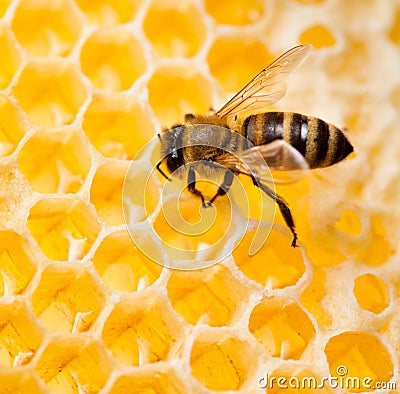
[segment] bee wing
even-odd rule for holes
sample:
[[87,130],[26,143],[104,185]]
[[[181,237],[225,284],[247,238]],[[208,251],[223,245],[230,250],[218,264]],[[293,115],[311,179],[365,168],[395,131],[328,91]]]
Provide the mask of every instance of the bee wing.
[[246,150],[240,151],[234,155],[230,154],[223,155],[218,158],[217,163],[226,167],[235,172],[247,175],[269,183],[288,183],[293,182],[301,178],[309,169],[309,165],[303,156],[292,146],[282,140],[276,140],[268,144],[256,146]]
[[215,113],[220,117],[223,117],[235,115],[243,111],[251,111],[271,105],[283,97],[286,91],[286,85],[285,81],[289,74],[299,66],[310,52],[311,45],[299,45],[289,50],[283,54],[277,59],[263,70],[219,110]]

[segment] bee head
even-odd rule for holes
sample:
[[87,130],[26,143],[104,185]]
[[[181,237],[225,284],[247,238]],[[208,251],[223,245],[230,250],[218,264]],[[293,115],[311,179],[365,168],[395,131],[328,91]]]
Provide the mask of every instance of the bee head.
[[182,134],[185,126],[181,125],[178,125],[158,135],[161,143],[161,161],[158,163],[157,168],[164,177],[168,178],[162,171],[159,167],[163,163],[167,168],[169,173],[172,173],[184,164],[184,160],[182,148]]

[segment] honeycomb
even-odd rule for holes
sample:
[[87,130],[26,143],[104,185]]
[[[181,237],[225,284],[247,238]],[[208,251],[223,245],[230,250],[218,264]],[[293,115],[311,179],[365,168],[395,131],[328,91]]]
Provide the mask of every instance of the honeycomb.
[[[326,385],[316,390],[324,393],[367,392],[400,393],[400,210],[398,200],[400,193],[400,2],[396,0],[230,0],[96,0],[4,0],[0,2],[0,296],[0,393],[207,393],[211,392],[270,393],[309,393],[317,389],[294,383],[336,377],[337,387]],[[234,180],[234,195],[244,197],[243,207],[237,209],[230,194],[217,200],[213,209],[201,210],[197,199],[182,193],[165,193],[162,179],[147,173],[157,159],[156,134],[190,113],[203,113],[219,106],[282,52],[298,44],[312,44],[314,49],[303,65],[290,77],[286,95],[275,107],[312,115],[346,128],[356,155],[337,166],[313,172],[297,182],[275,187],[291,205],[300,240],[300,248],[290,248],[290,236],[281,218],[248,179]],[[163,206],[177,204],[187,229],[198,235],[176,231],[163,215]],[[190,261],[179,269],[170,269],[175,250],[185,251]],[[248,254],[259,228],[270,235],[256,253]],[[204,179],[198,185],[209,196],[216,184]],[[275,223],[272,228],[243,225],[261,219]],[[369,382],[369,387],[352,385],[355,378]],[[210,251],[203,247],[219,239],[218,247]],[[200,222],[211,226],[204,233],[196,226]],[[218,264],[207,263],[222,256]]]

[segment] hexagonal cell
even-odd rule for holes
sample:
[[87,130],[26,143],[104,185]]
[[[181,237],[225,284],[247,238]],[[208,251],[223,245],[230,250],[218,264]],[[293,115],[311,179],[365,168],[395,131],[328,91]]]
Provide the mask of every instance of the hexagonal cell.
[[114,162],[110,162],[100,167],[99,167],[93,179],[90,195],[91,203],[94,205],[99,216],[107,225],[111,226],[124,224],[124,220],[122,206],[122,193],[123,185],[126,173],[128,167],[128,163]]
[[232,335],[226,332],[211,331],[200,334],[194,341],[191,353],[190,362],[193,376],[203,384],[207,389],[218,391],[239,390],[248,377],[253,374],[257,361],[257,356],[255,350],[247,342]]
[[147,258],[135,245],[131,239],[127,231],[117,231],[104,238],[97,250],[93,258],[93,263],[103,282],[115,291],[133,292],[141,290],[149,286],[161,275],[162,267]]
[[354,282],[354,286],[353,290],[356,297],[357,301],[361,308],[377,314],[381,313],[384,310],[389,306],[389,294],[388,289],[384,281],[380,278],[372,274],[365,274],[357,277]]
[[288,237],[276,230],[272,230],[265,244],[255,255],[249,256],[249,251],[254,235],[254,230],[247,233],[233,252],[233,256],[238,267],[248,278],[256,281],[269,289],[282,288],[295,285],[305,272],[305,264],[300,250],[295,248],[290,248],[290,241]]
[[45,255],[49,258],[55,260],[78,260],[83,258],[87,253],[98,234],[101,226],[96,217],[95,210],[77,198],[47,198],[38,201],[30,210],[27,225],[31,233],[34,237]]
[[26,65],[16,85],[13,90],[13,93],[26,113],[31,123],[38,126],[60,126],[69,124],[73,122],[79,109],[86,99],[87,93],[85,86],[81,80],[78,71],[75,66],[57,59],[47,59],[44,61],[34,61]]
[[129,89],[135,81],[146,70],[146,61],[144,55],[144,51],[137,39],[126,29],[118,27],[104,27],[95,31],[86,41],[82,49],[81,56],[81,68],[96,88],[105,90],[111,92],[115,92]]
[[317,24],[308,28],[302,32],[299,38],[299,42],[302,44],[312,44],[314,48],[318,48],[334,46],[336,42],[334,35],[330,31],[329,29],[322,25]]
[[[208,266],[211,261],[220,259],[228,256],[227,247],[232,247],[233,239],[242,229],[243,224],[233,213],[233,209],[225,197],[216,200],[211,208],[202,208],[200,199],[191,195],[187,196],[176,194],[164,203],[162,208],[155,217],[153,228],[158,238],[163,241],[164,245],[172,261],[193,260],[193,264],[189,268],[200,268],[199,264],[203,264],[202,267]],[[203,192],[206,197],[215,194],[218,185],[211,185],[211,182],[196,180],[196,187]],[[174,182],[177,186],[179,180],[175,178]],[[209,194],[210,189],[215,191]]]
[[88,144],[82,139],[78,130],[72,129],[62,129],[55,131],[44,131],[35,133],[25,144],[20,151],[19,160],[19,168],[26,177],[34,190],[40,193],[75,193],[79,191],[89,171],[91,164],[91,158]]
[[[178,2],[175,0],[164,1],[158,0],[151,4],[143,24],[144,31],[156,52],[161,56],[172,57],[189,57],[196,54],[205,38],[206,32],[201,13],[194,3],[190,2]],[[160,25],[164,26],[160,35]],[[168,21],[167,25],[164,21]]]
[[37,260],[35,255],[27,241],[18,234],[11,231],[0,231],[0,295],[2,296],[17,295],[23,293],[34,275],[36,271]]
[[179,377],[181,371],[176,372],[172,368],[162,367],[161,368],[153,369],[147,371],[141,370],[135,370],[128,374],[125,374],[118,378],[110,389],[109,394],[129,394],[133,393],[166,394],[181,394],[190,392],[190,388],[185,386],[185,385]]
[[168,297],[173,307],[178,313],[184,317],[186,322],[195,325],[199,323],[208,324],[212,326],[221,326],[231,324],[235,317],[239,319],[243,312],[245,301],[249,296],[247,288],[236,278],[232,274],[226,267],[219,265],[205,269],[188,272],[173,271],[167,285]]
[[25,133],[25,129],[22,117],[15,106],[10,100],[7,96],[0,95],[0,156],[5,156],[11,154],[15,149],[21,139]]
[[6,394],[16,393],[43,394],[47,394],[47,390],[44,391],[43,384],[39,378],[32,370],[28,369],[22,369],[24,370],[7,368],[0,371],[0,392]]
[[62,336],[61,335],[52,338],[38,360],[35,369],[36,372],[49,388],[51,392],[60,393],[98,393],[106,383],[113,369],[114,365],[107,352],[101,344],[87,337],[81,337]]
[[[389,353],[382,342],[376,337],[365,332],[350,331],[339,334],[330,338],[325,348],[325,352],[329,366],[331,375],[340,378],[359,378],[361,381],[366,378],[373,379],[370,382],[372,388],[376,381],[381,382],[389,382],[394,373],[394,369],[393,362]],[[357,388],[350,385],[349,388]],[[351,390],[355,392],[361,390]]]
[[254,23],[262,17],[265,11],[266,2],[263,0],[252,0],[244,2],[241,0],[223,0],[217,1],[209,0],[205,0],[206,11],[215,19],[218,24],[244,25],[250,23]]
[[236,35],[223,36],[216,39],[208,54],[207,59],[211,72],[217,79],[224,91],[230,92],[234,92],[238,91],[273,60],[273,56],[268,52],[263,43],[259,41],[253,36]]
[[75,0],[75,2],[82,10],[90,22],[101,25],[108,24],[122,24],[131,20],[138,9],[140,8],[142,1],[134,0],[98,0],[94,1],[90,0]]
[[32,295],[32,307],[34,312],[48,330],[58,332],[75,333],[88,331],[91,327],[104,307],[106,298],[98,282],[85,269],[75,266],[61,267],[58,265],[46,268],[43,272],[38,286]]
[[143,110],[137,100],[125,95],[112,94],[114,95],[95,95],[87,110],[84,115],[83,125],[82,126],[92,143],[103,155],[107,157],[125,160],[129,160],[133,159],[135,155],[143,146],[147,142],[155,135],[154,126],[148,115]]
[[31,56],[68,56],[76,42],[80,36],[82,28],[82,19],[80,14],[70,0],[59,0],[50,7],[46,0],[22,0],[16,10],[12,23],[12,28],[18,40]]
[[42,332],[31,313],[27,308],[25,304],[17,302],[0,305],[0,366],[13,367],[21,366],[29,363],[42,342]]
[[10,31],[4,26],[0,26],[0,43],[1,53],[2,59],[0,63],[0,89],[4,89],[8,86],[15,74],[21,63],[21,57],[17,49],[15,39]]
[[185,113],[206,113],[212,104],[212,92],[210,82],[200,73],[190,67],[174,65],[175,66],[164,66],[158,69],[153,75],[148,84],[149,96],[149,101],[157,117],[163,124],[168,125],[181,121]]
[[305,312],[295,303],[288,303],[281,299],[266,299],[257,305],[252,311],[249,322],[249,330],[256,338],[259,344],[269,353],[273,356],[288,359],[299,359],[310,341],[315,337],[315,330],[310,320]]
[[136,366],[148,363],[154,363],[160,361],[167,360],[171,351],[178,347],[184,339],[182,323],[175,317],[170,307],[166,298],[162,299],[158,296],[148,294],[143,298],[133,297],[125,297],[117,304],[105,323],[102,334],[102,338],[104,343],[111,351],[118,362],[123,365],[128,366]]

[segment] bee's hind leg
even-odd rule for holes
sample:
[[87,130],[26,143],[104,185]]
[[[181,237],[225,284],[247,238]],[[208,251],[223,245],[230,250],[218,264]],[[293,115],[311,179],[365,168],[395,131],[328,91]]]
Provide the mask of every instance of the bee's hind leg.
[[229,170],[225,172],[223,183],[219,186],[217,193],[213,196],[209,202],[209,206],[211,206],[217,197],[225,195],[229,190],[232,184],[234,176],[233,172]]
[[193,194],[197,196],[201,199],[203,208],[204,207],[205,209],[207,206],[205,199],[201,191],[197,189],[196,188],[196,174],[193,166],[190,166],[188,174],[187,183],[188,191]]
[[293,239],[291,245],[293,247],[297,247],[297,241],[298,237],[295,230],[295,226],[293,218],[289,207],[286,201],[282,197],[278,195],[270,188],[259,181],[254,177],[252,176],[253,184],[258,187],[269,197],[277,204],[279,208],[283,218],[286,224],[289,228],[293,236]]

